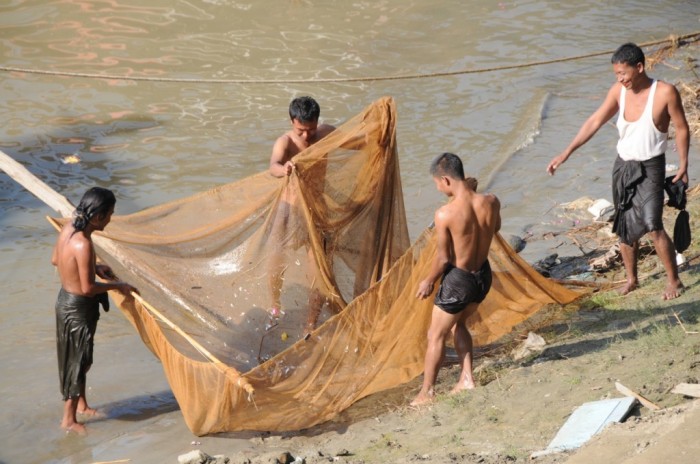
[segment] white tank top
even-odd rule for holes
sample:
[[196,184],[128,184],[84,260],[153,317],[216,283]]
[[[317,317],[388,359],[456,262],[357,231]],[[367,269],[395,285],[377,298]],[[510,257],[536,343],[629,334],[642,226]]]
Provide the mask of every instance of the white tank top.
[[665,153],[667,145],[668,134],[658,130],[654,124],[652,112],[654,97],[658,81],[654,80],[651,86],[644,111],[638,120],[634,122],[629,122],[624,119],[625,107],[626,87],[621,88],[619,115],[617,121],[617,126],[619,133],[619,140],[617,144],[617,150],[620,157],[624,160],[644,161]]

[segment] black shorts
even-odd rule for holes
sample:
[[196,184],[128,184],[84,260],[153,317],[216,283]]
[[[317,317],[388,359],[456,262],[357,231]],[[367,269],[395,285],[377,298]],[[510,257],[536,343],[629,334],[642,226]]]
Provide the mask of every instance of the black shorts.
[[452,314],[457,314],[466,308],[469,304],[482,302],[485,298],[491,287],[492,279],[492,274],[488,258],[484,263],[479,271],[473,272],[451,266],[444,272],[442,281],[434,300],[434,304],[446,312]]

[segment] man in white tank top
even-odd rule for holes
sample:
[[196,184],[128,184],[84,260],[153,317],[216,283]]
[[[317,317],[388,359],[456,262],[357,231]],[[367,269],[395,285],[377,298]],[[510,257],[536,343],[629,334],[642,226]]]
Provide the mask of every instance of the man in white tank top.
[[628,42],[617,49],[611,60],[617,80],[610,89],[603,103],[586,121],[567,148],[560,154],[552,159],[546,170],[551,175],[570,157],[572,153],[587,142],[608,121],[619,111],[617,125],[620,137],[617,146],[618,153],[613,172],[613,194],[616,211],[614,230],[619,236],[622,257],[627,276],[627,283],[620,291],[624,296],[638,286],[637,259],[639,239],[647,232],[651,236],[657,253],[665,268],[667,275],[667,283],[663,295],[663,299],[674,299],[682,293],[683,285],[679,278],[673,243],[665,231],[661,220],[665,169],[665,153],[670,123],[674,124],[676,135],[676,147],[679,157],[679,169],[672,182],[681,180],[688,184],[688,170],[689,130],[679,92],[673,85],[652,79],[645,73],[645,59],[642,50],[634,44]]

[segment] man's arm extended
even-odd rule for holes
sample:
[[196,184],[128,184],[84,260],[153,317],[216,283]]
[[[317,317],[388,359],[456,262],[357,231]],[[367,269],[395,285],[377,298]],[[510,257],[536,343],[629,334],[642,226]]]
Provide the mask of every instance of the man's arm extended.
[[580,147],[590,140],[599,129],[616,114],[619,108],[618,100],[618,96],[620,92],[620,84],[615,83],[610,89],[605,99],[598,109],[585,121],[577,134],[566,149],[552,160],[547,167],[547,172],[553,176],[557,168],[562,164]]
[[435,227],[437,235],[437,247],[436,254],[431,267],[431,271],[425,279],[419,283],[419,287],[415,297],[424,299],[431,295],[433,290],[433,286],[435,282],[444,272],[450,262],[450,255],[451,241],[447,224],[446,213],[440,209],[435,214]]

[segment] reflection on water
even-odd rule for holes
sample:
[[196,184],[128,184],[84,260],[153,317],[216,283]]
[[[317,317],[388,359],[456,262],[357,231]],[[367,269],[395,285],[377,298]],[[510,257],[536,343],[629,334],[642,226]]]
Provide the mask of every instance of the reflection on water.
[[[462,154],[467,172],[500,196],[504,209],[504,232],[520,234],[540,223],[553,223],[552,205],[582,196],[607,197],[616,130],[606,127],[552,179],[543,174],[546,163],[566,145],[585,118],[601,101],[613,79],[606,56],[545,66],[436,78],[315,84],[312,79],[423,74],[533,62],[613,49],[627,39],[642,42],[697,30],[698,2],[662,0],[653,5],[640,0],[575,2],[445,1],[436,3],[390,0],[346,2],[204,0],[200,1],[138,0],[14,0],[0,3],[0,65],[51,72],[100,73],[112,76],[184,78],[202,82],[145,82],[117,79],[96,79],[0,71],[0,148],[75,203],[92,184],[112,188],[118,196],[117,213],[127,213],[198,192],[266,169],[273,140],[288,127],[287,106],[292,97],[310,93],[321,103],[323,121],[338,125],[382,95],[394,96],[398,109],[398,137],[402,177],[411,237],[415,238],[432,219],[434,209],[443,202],[426,173],[430,159],[444,150]],[[42,216],[51,212],[9,178],[0,174],[0,338],[7,341],[0,349],[2,414],[0,461],[17,462],[27,442],[45,449],[44,461],[70,456],[94,446],[93,460],[101,460],[98,444],[134,431],[118,419],[101,422],[91,440],[66,440],[54,431],[61,405],[57,390],[52,311],[58,281],[49,263],[54,234]],[[159,366],[122,317],[112,312],[101,320],[97,339],[98,356],[89,381],[96,404],[125,404],[140,397],[144,409],[160,410],[159,399],[149,406],[150,397],[168,389]],[[672,82],[688,75],[680,56],[651,73]],[[302,84],[206,83],[211,79],[232,80],[307,79]],[[178,414],[167,408],[155,416],[172,416],[181,424]],[[123,440],[135,450],[149,440]],[[159,418],[144,418],[139,426]]]

